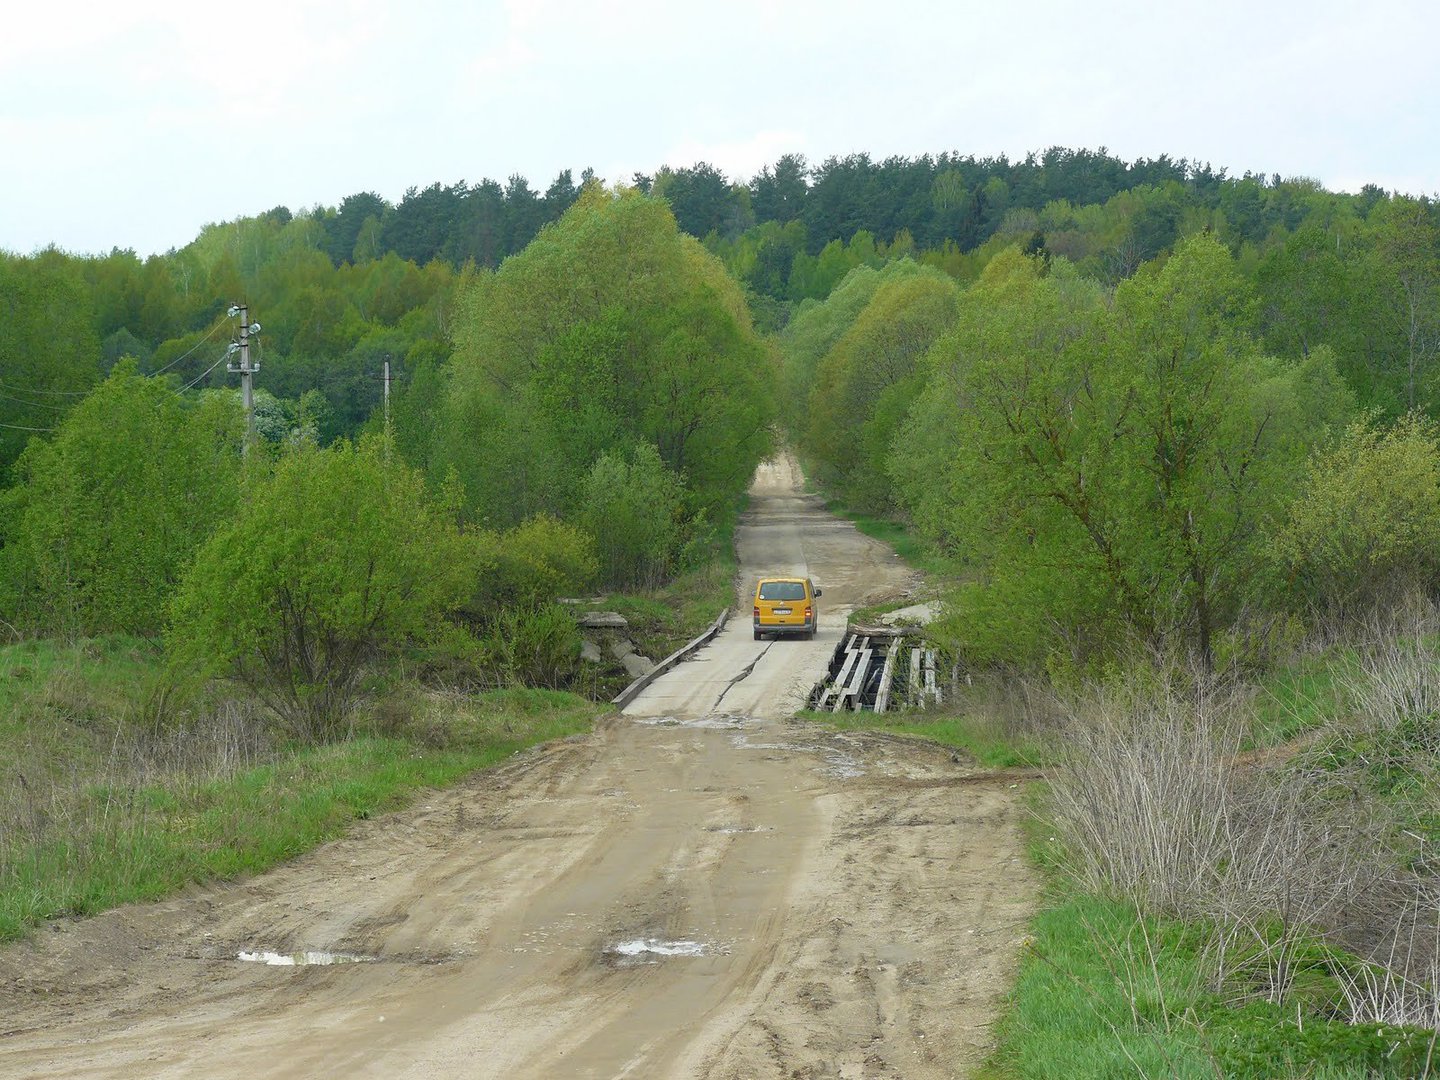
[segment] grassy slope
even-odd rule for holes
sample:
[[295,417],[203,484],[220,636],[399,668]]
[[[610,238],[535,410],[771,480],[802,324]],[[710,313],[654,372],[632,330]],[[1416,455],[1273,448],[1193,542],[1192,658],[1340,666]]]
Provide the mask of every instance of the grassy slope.
[[[459,699],[433,700],[343,742],[319,747],[271,747],[243,722],[197,727],[188,740],[159,740],[139,730],[148,686],[159,677],[159,660],[140,643],[107,641],[70,648],[34,642],[0,649],[0,768],[5,798],[0,803],[0,940],[16,937],[38,922],[57,915],[94,913],[126,902],[159,897],[191,883],[259,872],[340,834],[351,821],[404,805],[421,789],[445,785],[536,743],[587,729],[601,707],[574,695],[543,691],[498,691]],[[191,744],[179,761],[165,747],[187,741]]]
[[[507,690],[443,699],[402,684],[347,741],[321,747],[271,746],[253,716],[218,715],[234,703],[209,703],[210,714],[172,721],[158,739],[147,718],[165,712],[165,671],[152,645],[138,640],[111,638],[67,646],[34,641],[0,647],[0,940],[14,938],[47,917],[97,912],[123,903],[166,895],[190,883],[262,871],[340,834],[351,821],[405,805],[420,790],[453,782],[526,747],[587,729],[605,707],[573,694],[534,690]],[[651,591],[608,597],[600,606],[626,614],[636,646],[657,660],[694,636],[734,601],[733,525],[738,506],[694,569]],[[629,682],[622,671],[593,677],[595,697],[606,698]]]

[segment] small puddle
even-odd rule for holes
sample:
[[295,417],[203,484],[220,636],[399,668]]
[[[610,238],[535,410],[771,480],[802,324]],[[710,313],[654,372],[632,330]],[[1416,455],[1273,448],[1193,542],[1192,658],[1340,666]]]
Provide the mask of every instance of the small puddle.
[[697,718],[679,718],[666,716],[656,717],[631,717],[632,722],[645,726],[674,727],[693,729],[708,729],[729,730],[745,727],[745,718],[729,714],[719,713]]
[[773,831],[770,827],[758,826],[720,825],[706,826],[706,831],[722,834],[749,834]]
[[602,952],[618,966],[627,966],[658,963],[660,958],[681,957],[699,957],[707,954],[709,947],[705,943],[694,941],[667,941],[655,939],[639,939],[609,945]]
[[362,955],[324,951],[304,951],[293,953],[280,953],[268,951],[242,951],[237,954],[238,961],[264,964],[270,966],[320,966],[341,964],[374,962],[377,958]]
[[845,754],[830,754],[828,762],[828,771],[833,775],[843,779],[851,779],[865,776],[865,771],[855,759]]

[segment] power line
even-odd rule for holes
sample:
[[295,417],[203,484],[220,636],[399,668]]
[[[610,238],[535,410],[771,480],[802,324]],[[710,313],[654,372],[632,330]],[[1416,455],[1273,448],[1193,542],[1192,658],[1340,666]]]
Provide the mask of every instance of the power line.
[[221,317],[206,335],[185,352],[168,363],[155,371],[148,373],[150,377],[158,376],[178,364],[191,355],[213,336],[225,323],[230,316],[226,315]]
[[0,389],[15,390],[21,393],[51,396],[67,396],[86,397],[91,391],[64,391],[17,387],[4,383],[0,383]]
[[37,432],[52,432],[56,429],[47,427],[45,428],[17,425],[0,422],[0,428],[5,428],[15,430]]
[[181,387],[181,392],[191,389],[203,380],[221,364],[227,359],[230,354],[228,351],[223,354],[205,371],[195,379]]
[[[225,325],[228,315],[223,315],[210,329],[206,334],[187,350],[157,370],[147,373],[147,377],[154,377],[162,374],[180,363],[192,355],[216,334],[221,327]],[[64,391],[14,386],[7,383],[0,383],[0,390],[9,390],[32,395],[76,397],[87,397],[91,391]],[[48,406],[35,402],[26,402],[19,398],[10,397],[10,399],[38,407],[60,410],[60,406]],[[6,398],[10,395],[0,394]]]
[[66,411],[65,406],[54,405],[27,400],[4,393],[0,393],[0,398],[2,398],[35,408],[45,409],[60,412]]

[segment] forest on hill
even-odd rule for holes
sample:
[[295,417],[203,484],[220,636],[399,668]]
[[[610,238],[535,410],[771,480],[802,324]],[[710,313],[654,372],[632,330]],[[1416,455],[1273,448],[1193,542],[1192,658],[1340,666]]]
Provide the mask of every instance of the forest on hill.
[[[1052,149],[1016,162],[948,154],[874,161],[861,153],[812,166],[790,154],[742,184],[704,163],[634,177],[636,189],[666,200],[680,228],[716,254],[745,291],[758,329],[778,331],[802,302],[824,300],[851,269],[909,258],[967,284],[1006,246],[1066,259],[1086,275],[1111,287],[1194,231],[1210,230],[1228,245],[1244,275],[1257,285],[1263,337],[1278,351],[1329,343],[1362,401],[1393,415],[1429,400],[1422,369],[1434,346],[1420,313],[1406,326],[1413,293],[1424,286],[1401,265],[1426,263],[1426,230],[1436,227],[1437,205],[1368,188],[1355,195],[1327,192],[1311,180],[1242,175],[1167,157],[1127,163],[1104,152]],[[287,207],[203,228],[195,241],[176,251],[143,259],[123,249],[90,258],[48,249],[28,256],[0,253],[0,287],[9,315],[0,328],[0,469],[8,470],[29,435],[44,432],[122,357],[198,390],[229,384],[217,352],[226,344],[223,313],[240,298],[261,322],[258,422],[272,442],[288,430],[312,426],[322,442],[359,431],[382,397],[381,371],[388,357],[400,392],[444,363],[451,347],[450,306],[464,268],[495,269],[566,212],[593,177],[586,171],[578,187],[565,171],[541,194],[522,178],[412,189],[395,205],[369,192],[293,214]]]
[[[1016,162],[948,154],[873,161],[863,153],[810,165],[788,154],[747,182],[733,182],[706,163],[639,176],[621,195],[606,193],[587,169],[578,187],[565,171],[541,194],[523,179],[411,189],[397,205],[364,193],[296,215],[282,206],[255,217],[206,226],[186,248],[142,260],[127,250],[89,258],[52,250],[0,258],[0,476],[33,484],[37,460],[65,439],[70,418],[107,377],[155,378],[187,417],[199,416],[207,394],[235,385],[226,366],[237,299],[260,321],[255,425],[265,447],[329,443],[379,430],[386,362],[393,374],[393,437],[405,461],[437,481],[448,474],[464,487],[471,517],[507,529],[537,514],[570,517],[589,464],[607,450],[644,442],[695,495],[685,513],[714,517],[759,449],[777,388],[795,436],[834,489],[867,510],[908,514],[942,534],[883,462],[891,441],[918,422],[908,415],[938,374],[919,363],[931,344],[973,330],[956,318],[1020,257],[1047,289],[1090,290],[1089,309],[1108,313],[1189,238],[1205,235],[1225,254],[1226,328],[1263,355],[1334,372],[1359,417],[1431,416],[1440,402],[1437,372],[1440,204],[1369,187],[1357,195],[1327,192],[1310,180],[1241,175],[1169,157],[1126,163],[1102,151],[1052,149]],[[771,346],[756,333],[775,330],[786,359],[777,382]],[[24,445],[38,435],[28,470],[15,471]],[[668,261],[650,256],[667,229]],[[968,366],[974,343],[950,345]]]
[[[970,560],[1016,558],[1015,580],[1041,581],[1027,562],[1068,568],[1031,598],[1044,609],[1075,588],[1070,571],[1097,558],[1104,572],[1074,600],[1074,626],[1097,632],[1196,625],[1202,654],[1237,612],[1286,608],[1302,565],[1274,563],[1266,602],[1222,568],[1259,565],[1253,545],[1303,491],[1323,500],[1303,461],[1351,426],[1362,444],[1409,415],[1408,438],[1425,440],[1440,397],[1440,205],[1378,190],[1333,194],[1308,181],[1242,176],[1167,158],[1126,164],[1104,153],[1055,149],[1019,162],[945,155],[907,159],[833,158],[813,168],[791,155],[736,184],[707,165],[662,170],[614,193],[563,172],[542,196],[522,180],[410,191],[396,206],[365,194],[297,215],[285,209],[205,228],[191,245],[158,257],[0,254],[0,468],[8,481],[0,525],[13,623],[55,627],[62,611],[82,629],[157,632],[164,619],[158,592],[143,613],[86,620],[87,603],[49,588],[100,592],[112,551],[78,552],[69,536],[83,488],[134,452],[133,483],[168,460],[214,471],[202,506],[175,506],[168,556],[137,537],[148,558],[178,560],[145,580],[173,583],[202,537],[236,505],[230,304],[242,298],[262,327],[251,353],[260,366],[254,424],[265,455],[381,433],[385,366],[393,373],[391,439],[404,465],[461,500],[461,521],[495,530],[600,520],[604,469],[629,479],[652,522],[653,551],[597,552],[612,583],[658,578],[726,518],[779,415],[823,482],[857,509],[908,518],[935,543]],[[1092,505],[1099,473],[1068,476],[1087,493],[1082,506],[1062,489],[1068,456],[1049,462],[1019,506],[1069,507],[1058,521],[1013,508],[1004,545],[990,525],[1037,449],[1025,442],[1048,409],[1050,453],[1107,462],[1118,503]],[[1002,488],[985,488],[966,447],[993,452],[1009,438],[1018,457]],[[1116,436],[1092,446],[1117,406],[1156,425],[1149,449]],[[1143,566],[1122,568],[1123,535],[1161,537],[1168,528],[1183,555],[1130,552]],[[1212,448],[1204,423],[1248,411],[1259,418]],[[140,409],[132,429],[145,444],[107,446],[107,433],[128,429],[105,409]],[[995,645],[1037,657],[1053,647],[1032,629]],[[1074,527],[1091,541],[1063,556],[1022,538],[1059,542]],[[1198,304],[1197,325],[1162,327],[1177,303]],[[1130,489],[1149,470],[1160,479],[1160,497]],[[1215,358],[1252,365],[1216,383]],[[1195,513],[1220,514],[1211,537]],[[1152,417],[1137,404],[1159,392]]]

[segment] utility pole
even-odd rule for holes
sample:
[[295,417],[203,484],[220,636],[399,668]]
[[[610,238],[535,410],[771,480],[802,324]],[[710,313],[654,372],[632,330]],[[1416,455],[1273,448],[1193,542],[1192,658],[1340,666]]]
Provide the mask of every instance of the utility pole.
[[232,373],[239,373],[241,377],[242,398],[246,421],[246,433],[241,455],[248,455],[255,432],[252,375],[260,369],[258,361],[252,365],[249,355],[249,334],[254,333],[258,334],[261,328],[258,322],[250,325],[247,305],[242,304],[230,307],[228,314],[232,317],[239,316],[240,332],[238,346],[232,342],[231,351],[240,354],[238,363],[232,362],[227,365],[227,370]]
[[390,427],[390,385],[391,381],[390,368],[390,360],[387,356],[383,364],[383,412],[385,429],[388,438]]

